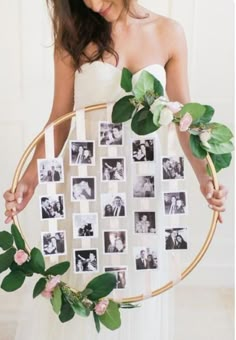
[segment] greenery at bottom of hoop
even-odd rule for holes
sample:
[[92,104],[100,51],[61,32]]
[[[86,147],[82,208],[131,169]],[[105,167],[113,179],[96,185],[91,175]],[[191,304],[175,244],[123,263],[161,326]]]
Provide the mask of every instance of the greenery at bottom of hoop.
[[181,132],[189,131],[190,135],[190,148],[194,156],[203,160],[209,154],[217,172],[229,166],[232,158],[231,152],[235,149],[232,142],[233,134],[227,126],[216,122],[211,122],[215,110],[210,106],[197,103],[187,103],[184,105],[178,102],[172,102],[164,97],[164,90],[160,81],[146,70],[142,71],[135,85],[132,79],[133,75],[127,68],[122,69],[121,86],[128,94],[117,101],[113,107],[112,118],[113,123],[122,123],[131,120],[131,127],[134,132],[139,135],[145,135],[153,132],[157,130],[162,126],[167,126],[171,123],[176,124]]
[[11,224],[11,232],[3,231],[0,232],[0,247],[3,251],[0,255],[0,273],[10,270],[1,283],[1,288],[7,292],[11,292],[20,288],[25,281],[26,277],[32,277],[35,273],[41,276],[36,283],[33,292],[33,299],[41,294],[46,298],[50,299],[53,310],[58,316],[60,321],[64,323],[72,319],[77,314],[83,317],[88,317],[92,312],[97,331],[100,332],[100,323],[111,330],[115,330],[121,326],[120,308],[133,308],[138,306],[127,303],[118,303],[107,297],[116,286],[116,278],[114,274],[110,273],[105,273],[96,277],[89,282],[83,291],[77,291],[71,288],[61,280],[61,276],[70,268],[70,262],[67,261],[59,263],[47,269],[45,267],[44,257],[39,249],[34,248],[30,251],[28,251],[23,238],[19,230],[15,224]]

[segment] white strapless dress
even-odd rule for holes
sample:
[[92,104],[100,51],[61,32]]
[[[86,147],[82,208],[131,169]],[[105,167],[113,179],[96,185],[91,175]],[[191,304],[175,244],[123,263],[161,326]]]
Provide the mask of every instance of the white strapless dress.
[[[58,229],[66,229],[67,247],[67,256],[73,264],[74,258],[73,249],[88,248],[98,249],[99,255],[99,273],[104,272],[104,266],[127,266],[127,285],[125,289],[116,289],[113,295],[114,299],[142,294],[149,296],[151,291],[163,285],[167,281],[168,271],[168,256],[164,250],[164,229],[162,221],[163,208],[161,195],[160,160],[161,154],[157,132],[145,137],[145,139],[153,139],[155,147],[154,162],[148,162],[144,164],[132,163],[132,140],[139,140],[140,136],[135,135],[130,128],[130,121],[124,125],[124,142],[123,147],[115,146],[112,151],[106,151],[110,148],[96,148],[96,166],[88,168],[87,175],[92,176],[98,175],[100,167],[99,157],[125,157],[127,171],[126,181],[113,184],[107,183],[100,183],[97,179],[97,201],[90,204],[93,210],[98,212],[99,220],[99,238],[89,240],[73,240],[73,233],[71,221],[67,220],[58,222]],[[79,340],[134,340],[172,340],[173,300],[172,292],[167,292],[157,297],[148,299],[141,303],[139,308],[129,310],[121,309],[122,326],[113,332],[102,326],[100,334],[96,332],[92,315],[86,319],[76,315],[70,322],[62,324],[53,312],[49,301],[41,297],[29,301],[27,307],[28,317],[23,317],[18,327],[15,340]],[[109,64],[98,61],[91,64],[84,64],[81,72],[76,72],[75,79],[75,111],[94,104],[107,103],[113,103],[126,93],[120,88],[121,70]],[[101,218],[101,194],[118,189],[118,193],[126,193],[126,216],[119,219],[107,218]],[[103,239],[103,230],[117,229],[126,230],[126,243],[128,247],[126,254],[110,255],[104,254]],[[134,187],[133,178],[138,175],[155,175],[155,198],[145,199],[133,199],[132,192]],[[152,234],[134,234],[134,211],[156,211],[156,232]],[[111,121],[109,110],[99,110],[85,114],[85,129],[86,139],[99,141],[98,124],[102,121]],[[137,271],[135,267],[135,257],[140,247],[150,247],[156,251],[158,262],[158,269]],[[63,277],[64,281],[79,289],[83,288],[87,281],[93,277],[91,273],[75,274],[72,268],[69,273]],[[143,68],[157,77],[165,89],[166,79],[165,69],[159,63]],[[64,166],[68,176],[79,175],[78,167]],[[76,205],[70,202],[66,207],[66,217],[68,220]],[[71,134],[70,139],[74,140],[80,132],[78,125]],[[133,75],[133,82],[137,80],[142,70]],[[65,165],[68,160],[68,152],[64,150]],[[69,196],[70,188],[67,188]]]

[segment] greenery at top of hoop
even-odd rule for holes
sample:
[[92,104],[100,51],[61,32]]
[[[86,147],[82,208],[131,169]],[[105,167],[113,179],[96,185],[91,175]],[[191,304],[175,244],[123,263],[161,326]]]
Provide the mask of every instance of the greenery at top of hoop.
[[113,108],[112,117],[113,123],[122,123],[131,120],[131,127],[134,132],[139,135],[145,135],[153,132],[157,130],[162,126],[166,126],[172,123],[176,124],[181,132],[188,131],[190,134],[190,147],[194,156],[203,160],[209,153],[217,172],[229,166],[232,158],[231,152],[234,148],[231,140],[233,135],[230,129],[225,125],[215,122],[211,122],[215,110],[210,106],[197,103],[188,103],[183,105],[178,102],[172,102],[164,97],[164,91],[160,82],[151,74],[145,70],[141,72],[140,76],[135,85],[133,85],[132,78],[132,74],[127,68],[122,69],[121,86],[128,94],[116,102]]
[[121,326],[120,308],[133,308],[138,306],[127,303],[118,303],[105,297],[116,287],[116,278],[114,274],[110,273],[105,273],[96,277],[89,282],[83,291],[77,291],[69,287],[65,282],[61,281],[61,276],[70,268],[70,262],[65,261],[57,264],[47,269],[45,267],[44,257],[39,249],[34,248],[30,251],[26,248],[25,241],[20,232],[14,223],[11,227],[11,232],[3,231],[0,232],[0,247],[4,251],[0,253],[0,273],[10,270],[1,283],[1,288],[7,292],[11,292],[20,288],[25,281],[26,277],[31,277],[35,274],[41,275],[36,283],[33,292],[33,299],[40,294],[46,298],[50,299],[54,311],[58,316],[60,321],[64,323],[72,319],[77,314],[84,317],[88,317],[92,312],[97,331],[99,332],[101,323],[110,330],[115,330]]

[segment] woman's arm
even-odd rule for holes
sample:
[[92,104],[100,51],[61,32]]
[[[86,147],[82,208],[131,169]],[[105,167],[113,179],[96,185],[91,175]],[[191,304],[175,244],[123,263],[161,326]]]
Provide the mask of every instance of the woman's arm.
[[[171,20],[169,29],[167,31],[168,37],[167,41],[171,41],[168,61],[166,65],[167,79],[167,95],[171,101],[177,101],[183,104],[190,102],[189,88],[188,83],[188,72],[187,49],[185,35],[180,25]],[[220,186],[219,190],[214,190],[212,178],[207,174],[206,167],[207,162],[206,159],[200,160],[193,155],[189,145],[189,138],[190,136],[188,132],[180,132],[177,126],[176,129],[180,144],[194,171],[200,185],[201,192],[207,200],[210,208],[221,213],[225,210],[224,206],[224,202],[228,191],[221,185]],[[222,222],[222,218],[219,213],[219,221]]]
[[[54,98],[51,113],[45,127],[47,126],[56,119],[64,114],[72,111],[74,103],[73,101],[74,89],[74,78],[75,70],[72,63],[71,57],[62,52],[54,52]],[[4,193],[6,210],[5,214],[7,218],[5,222],[8,223],[12,220],[12,216],[16,214],[24,208],[31,198],[38,183],[37,166],[37,158],[45,158],[45,143],[44,138],[38,143],[33,156],[28,166],[18,184],[14,194],[9,190]],[[67,138],[70,128],[70,121],[68,121],[56,127],[54,132],[55,148],[55,155],[57,156],[60,152]]]

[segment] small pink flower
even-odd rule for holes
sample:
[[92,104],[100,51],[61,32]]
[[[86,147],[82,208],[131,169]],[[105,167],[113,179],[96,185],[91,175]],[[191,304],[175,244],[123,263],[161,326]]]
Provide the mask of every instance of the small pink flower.
[[187,112],[186,112],[184,116],[181,119],[179,125],[179,130],[182,132],[187,131],[191,124],[193,120],[191,114]]
[[19,265],[20,265],[24,264],[27,260],[28,258],[28,254],[23,250],[19,250],[15,253],[14,258],[15,262]]
[[176,101],[177,102],[170,102],[165,105],[172,111],[173,115],[174,114],[180,111],[183,105],[180,103]]
[[99,315],[103,315],[106,311],[107,308],[109,304],[109,300],[107,299],[104,299],[100,300],[98,304],[97,303],[94,309],[96,314]]
[[46,290],[42,291],[41,295],[44,297],[49,299],[52,298],[52,291],[49,291]]
[[42,292],[41,295],[47,298],[51,298],[52,296],[53,291],[56,286],[60,283],[60,275],[57,275],[47,282],[45,288]]

